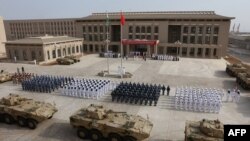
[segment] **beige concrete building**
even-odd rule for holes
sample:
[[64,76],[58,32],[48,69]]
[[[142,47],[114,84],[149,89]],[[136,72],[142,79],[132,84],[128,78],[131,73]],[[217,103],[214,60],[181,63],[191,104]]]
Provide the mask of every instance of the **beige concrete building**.
[[61,36],[65,35],[73,37],[77,36],[76,35],[76,29],[75,20],[77,19],[35,19],[33,20],[5,20],[4,23],[6,32],[7,40],[11,40],[22,39],[28,37],[43,36],[46,34],[56,36]]
[[83,42],[83,39],[73,37],[63,36],[43,36],[41,37],[31,37],[13,41],[10,41],[6,42],[6,53],[8,58],[12,60],[23,61],[31,61],[35,60],[38,62],[49,62],[54,61],[58,58],[63,57],[69,55],[78,55],[82,54],[83,50],[82,46]]
[[[123,46],[124,53],[125,55],[132,51],[147,52],[149,56],[153,53],[158,54],[169,54],[190,57],[194,57],[219,58],[225,55],[228,44],[228,37],[230,25],[231,17],[227,17],[219,15],[212,11],[185,11],[181,12],[127,12],[123,13],[125,16],[126,22],[123,28],[123,39],[127,39],[132,41],[137,39],[144,40],[159,40],[159,44],[156,47],[141,43],[128,45]],[[93,13],[92,15],[76,20],[77,28],[77,36],[85,38],[84,45],[84,51],[89,52],[99,52],[105,50],[106,30],[105,31],[106,13]],[[120,52],[120,12],[115,13],[108,13],[110,24],[109,28],[110,42],[109,50],[116,52]]]
[[[233,17],[228,17],[219,15],[212,11],[174,11],[170,12],[124,12],[126,22],[123,28],[123,39],[127,39],[129,44],[124,44],[123,48],[125,56],[126,55],[133,51],[143,52],[147,52],[148,56],[152,54],[166,54],[177,55],[185,57],[210,58],[219,58],[226,55],[226,52],[228,44],[228,39],[230,24]],[[12,20],[4,21],[7,38],[8,40],[15,39],[19,39],[30,36],[40,36],[45,34],[54,35],[66,35],[80,38],[84,38],[84,45],[83,43],[84,52],[93,53],[107,51],[106,45],[106,32],[108,28],[110,44],[108,50],[111,50],[115,52],[120,52],[120,12],[113,13],[108,13],[109,17],[109,27],[106,26],[106,13],[93,13],[93,14],[83,18],[73,19],[27,20]],[[144,40],[148,40],[151,42],[157,42],[157,45],[148,44]]]
[[3,20],[1,16],[0,19],[0,57],[1,55],[1,54],[5,53],[5,46],[4,42],[6,42],[6,36]]

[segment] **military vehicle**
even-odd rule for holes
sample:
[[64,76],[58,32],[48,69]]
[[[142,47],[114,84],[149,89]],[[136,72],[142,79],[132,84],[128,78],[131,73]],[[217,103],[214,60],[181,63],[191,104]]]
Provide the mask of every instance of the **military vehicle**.
[[186,121],[185,132],[185,141],[224,141],[224,125],[218,120],[210,120],[204,119],[201,121],[196,122],[194,121]]
[[22,97],[18,95],[13,94],[9,94],[9,96],[5,97],[3,97],[0,101],[0,119],[7,124],[12,124],[15,122],[17,122],[19,126],[24,127],[26,126],[31,129],[35,129],[37,126],[37,124],[47,119],[50,119],[57,110],[53,104],[36,101]]
[[226,68],[226,72],[231,76],[233,77],[237,76],[238,73],[241,73],[246,71],[247,69],[242,65],[244,64],[239,63],[237,64],[228,64]]
[[241,87],[245,89],[250,90],[250,72],[248,71],[249,72],[242,73],[238,73],[237,78],[236,76],[236,81]]
[[0,75],[0,83],[1,83],[9,81],[13,80],[12,79],[12,74],[9,73],[3,70],[1,70]]
[[59,58],[55,60],[59,63],[57,64],[65,65],[69,65],[74,64],[74,60],[66,58]]
[[70,124],[75,128],[77,128],[77,134],[79,138],[84,139],[90,138],[91,140],[96,141],[101,140],[104,138],[108,138],[109,141],[133,141],[142,140],[149,137],[152,129],[153,125],[149,120],[145,119],[140,116],[136,115],[130,115],[124,112],[113,112],[115,111],[105,109],[104,106],[91,104],[91,105],[86,108],[83,108],[79,110],[70,117]]
[[76,64],[76,62],[80,62],[80,59],[75,56],[71,55],[72,56],[65,56],[64,58],[70,59],[74,61]]

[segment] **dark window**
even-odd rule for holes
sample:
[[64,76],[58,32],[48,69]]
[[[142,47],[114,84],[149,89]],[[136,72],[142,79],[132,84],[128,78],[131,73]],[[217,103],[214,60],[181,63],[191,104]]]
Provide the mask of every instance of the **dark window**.
[[141,35],[141,39],[145,39],[145,35]]
[[26,60],[27,60],[27,57],[26,50],[23,50],[23,59]]
[[198,44],[202,44],[202,36],[198,36]]
[[168,30],[168,36],[169,34],[168,38],[168,42],[170,43],[174,43],[179,40],[180,40],[181,36],[181,26],[177,25],[169,25]]
[[154,33],[158,33],[159,31],[158,30],[158,26],[155,26],[154,29]]
[[188,27],[186,25],[183,30],[183,33],[188,33]]
[[136,35],[136,39],[140,39],[140,36],[138,35]]
[[58,57],[61,57],[61,50],[59,48],[57,51]]
[[95,45],[95,52],[99,52],[99,46],[97,45]]
[[147,33],[151,33],[151,27],[149,25],[147,28]]
[[145,32],[145,28],[146,27],[142,26],[141,31],[141,33],[145,33],[146,31]]
[[16,59],[20,59],[19,58],[18,50],[15,50],[14,52]]
[[140,33],[140,27],[138,25],[136,28],[136,33]]
[[75,52],[75,47],[72,47],[72,54],[76,53]]
[[97,32],[97,26],[94,26],[94,32]]
[[210,44],[210,36],[206,36],[205,39],[205,44]]
[[183,36],[183,43],[188,43],[188,37],[187,36]]
[[99,37],[101,42],[102,40],[103,42],[103,35],[101,33]]
[[194,34],[196,33],[196,27],[194,26],[192,27],[191,28],[191,33]]
[[47,51],[48,60],[50,60],[50,53],[51,52]]
[[147,40],[151,40],[151,35],[147,35]]
[[86,27],[84,25],[82,29],[83,29],[83,32],[86,32]]
[[129,33],[133,33],[133,26],[129,26]]
[[198,34],[203,34],[203,28],[204,27],[200,26],[198,28]]
[[79,53],[79,46],[76,46],[76,52]]
[[87,51],[87,45],[83,45],[84,52],[85,51]]
[[90,52],[93,52],[93,45],[89,45]]
[[103,26],[100,26],[100,32],[103,32]]
[[120,28],[121,30],[120,25],[112,25],[111,28],[111,41],[117,42],[120,41],[120,36],[121,38],[120,34],[121,34],[120,30]]
[[213,44],[218,44],[218,36],[213,36]]
[[93,41],[92,36],[93,35],[89,35],[89,41]]
[[133,35],[129,35],[129,39],[133,39]]
[[88,26],[88,32],[92,32],[92,27],[90,26]]
[[69,46],[68,50],[68,54],[71,54],[71,50]]
[[52,53],[52,57],[55,58],[56,58],[56,50],[53,50]]
[[219,27],[214,27],[214,34],[218,34],[219,32]]
[[94,36],[94,41],[98,41],[98,37],[96,33]]
[[195,44],[195,36],[191,36],[190,38],[190,42],[191,44]]
[[209,26],[210,27],[206,27],[206,34],[211,34],[211,27]]

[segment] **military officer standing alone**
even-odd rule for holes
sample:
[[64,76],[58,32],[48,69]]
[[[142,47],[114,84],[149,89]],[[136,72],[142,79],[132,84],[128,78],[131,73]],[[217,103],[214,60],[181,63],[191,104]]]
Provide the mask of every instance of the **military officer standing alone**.
[[167,96],[169,96],[170,88],[168,85],[167,90]]
[[166,88],[163,84],[162,89],[162,93],[164,96]]

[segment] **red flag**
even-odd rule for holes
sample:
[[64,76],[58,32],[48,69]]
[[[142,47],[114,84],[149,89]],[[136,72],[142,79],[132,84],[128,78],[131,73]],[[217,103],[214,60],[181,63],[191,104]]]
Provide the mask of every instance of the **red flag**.
[[121,16],[120,23],[123,27],[125,24],[125,17],[121,11]]

